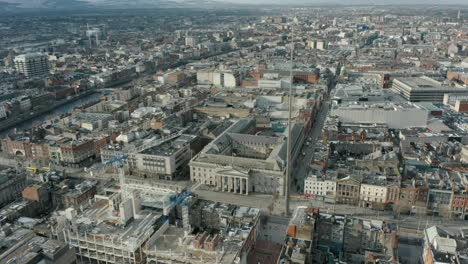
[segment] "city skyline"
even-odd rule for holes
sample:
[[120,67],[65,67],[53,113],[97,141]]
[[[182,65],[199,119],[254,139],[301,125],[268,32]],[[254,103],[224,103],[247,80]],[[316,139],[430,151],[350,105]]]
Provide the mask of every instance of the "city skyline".
[[25,0],[4,0],[0,2],[0,7],[9,11],[20,11],[24,9],[31,9],[35,8],[44,9],[81,9],[104,8],[156,8],[173,7],[178,8],[183,7],[210,8],[218,6],[232,6],[253,7],[257,8],[263,5],[280,6],[325,6],[329,7],[348,6],[412,6],[416,5],[429,6],[448,6],[452,5],[459,6],[467,6],[466,1],[460,0],[451,0],[442,2],[429,0],[413,0],[409,1],[395,0],[386,1],[382,0],[353,0],[335,1],[313,0],[297,0],[285,2],[277,0],[258,0],[254,1],[240,0],[138,0],[130,2],[122,0]]
[[258,1],[178,0],[0,0],[0,153],[0,263],[54,264],[279,264],[357,264],[468,264],[468,9],[457,0],[439,5],[434,1],[334,1],[290,1],[262,0]]

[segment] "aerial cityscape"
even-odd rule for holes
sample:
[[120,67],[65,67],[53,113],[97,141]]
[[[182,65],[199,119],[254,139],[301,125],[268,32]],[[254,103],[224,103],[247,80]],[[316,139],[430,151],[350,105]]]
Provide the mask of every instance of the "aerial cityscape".
[[0,0],[0,264],[369,264],[468,264],[468,3],[464,1],[439,2],[427,1],[352,2],[262,1],[180,0],[63,0]]

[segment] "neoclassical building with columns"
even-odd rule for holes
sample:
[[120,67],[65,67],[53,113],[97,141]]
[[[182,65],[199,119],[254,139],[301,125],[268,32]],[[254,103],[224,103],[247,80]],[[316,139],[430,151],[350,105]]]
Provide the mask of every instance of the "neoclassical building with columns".
[[[191,181],[214,187],[217,191],[224,192],[228,192],[246,195],[252,192],[273,194],[277,192],[280,196],[284,194],[284,178],[286,170],[287,133],[270,133],[268,136],[264,135],[259,135],[255,120],[253,119],[242,119],[232,125],[209,144],[190,161],[190,173]],[[293,139],[293,151],[292,160],[294,160],[298,153],[303,141],[303,125],[299,124],[294,124],[292,131]]]

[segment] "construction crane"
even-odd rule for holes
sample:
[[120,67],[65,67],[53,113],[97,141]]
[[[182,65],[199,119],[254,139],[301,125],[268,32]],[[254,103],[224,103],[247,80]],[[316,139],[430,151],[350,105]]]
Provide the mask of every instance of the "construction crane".
[[187,190],[180,195],[178,196],[174,195],[170,197],[171,202],[169,206],[165,207],[163,210],[164,217],[163,222],[165,222],[169,219],[168,215],[177,205],[182,204],[182,222],[183,228],[185,232],[190,233],[192,230],[192,228],[189,221],[189,211],[188,213],[189,208],[188,203],[186,199],[191,195],[192,195],[194,190],[200,186],[201,185],[197,185],[192,189]]
[[176,195],[171,196],[170,198],[171,202],[169,206],[165,207],[163,211],[164,215],[168,215],[170,211],[183,201],[193,193],[191,190],[187,190],[177,197]]
[[117,163],[117,167],[119,168],[123,168],[123,163],[122,161],[128,158],[128,154],[120,154],[111,157],[103,163],[99,164],[94,167],[95,169],[99,169],[115,163]]
[[[110,165],[115,164],[119,175],[119,182],[121,190],[121,196],[123,201],[127,199],[127,196],[130,190],[138,190],[144,192],[167,192],[168,190],[145,184],[141,185],[129,183],[126,183],[125,178],[124,162],[129,157],[129,153],[122,153],[111,157],[102,163],[92,167],[89,171],[92,176],[94,171],[102,169]],[[192,194],[194,190],[198,188],[201,184],[197,184],[191,189],[186,190],[179,195],[174,194],[169,197],[169,205],[162,207],[164,217],[163,222],[166,222],[169,218],[170,213],[177,205],[182,204],[182,217],[184,230],[188,232],[192,229],[189,223],[188,207],[187,198]],[[157,146],[166,141],[180,136],[187,129],[182,129],[181,131],[167,136],[138,148],[132,149],[130,153],[137,153],[145,149]]]
[[[120,154],[113,156],[108,159],[103,163],[99,164],[94,167],[90,170],[91,176],[94,170],[98,170],[113,164],[116,164],[116,168],[118,169],[119,175],[119,179],[120,187],[123,189],[125,185],[125,179],[124,162],[128,157],[130,155],[123,153],[125,154]],[[123,199],[126,195],[125,191],[122,191],[122,197]]]
[[[124,161],[130,156],[127,154],[118,154],[120,155],[113,156],[108,159],[103,163],[97,165],[91,169],[92,171],[101,169],[110,165],[115,164],[119,172],[119,182],[123,192],[122,191],[123,196],[127,196],[124,193],[126,192],[125,187],[126,185],[125,180]],[[169,215],[170,211],[192,194],[194,190],[198,188],[200,184],[194,186],[191,190],[187,190],[178,196],[174,194],[170,198],[171,203],[163,209],[163,215]],[[146,186],[141,186],[141,188],[137,188],[134,184],[129,188],[136,189],[140,189],[148,191],[153,188]]]
[[[145,192],[153,192],[151,191],[160,192],[167,192],[167,190],[161,190],[152,186],[144,185],[139,186],[136,184],[127,184],[125,180],[124,161],[130,156],[127,154],[118,154],[120,155],[113,156],[108,159],[103,163],[99,164],[92,168],[92,170],[101,169],[110,165],[115,164],[119,172],[119,182],[120,184],[122,201],[126,201],[129,190],[139,190]],[[182,225],[185,233],[190,233],[192,230],[189,220],[189,206],[187,200],[193,193],[201,184],[200,183],[195,185],[190,189],[186,190],[179,195],[174,194],[169,197],[169,205],[163,207],[163,213],[164,217],[162,221],[163,224],[169,220],[169,215],[176,206],[182,203]]]

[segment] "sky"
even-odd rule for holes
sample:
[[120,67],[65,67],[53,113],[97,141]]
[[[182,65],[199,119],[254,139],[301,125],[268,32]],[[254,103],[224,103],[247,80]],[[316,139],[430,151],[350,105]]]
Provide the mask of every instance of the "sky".
[[[364,4],[373,5],[378,5],[387,4],[385,5],[394,4],[424,4],[435,4],[440,5],[447,4],[454,5],[452,4],[468,5],[468,0],[249,0],[227,0],[230,2],[248,4],[254,3],[263,4],[306,4],[325,4],[338,3],[342,5],[360,5]],[[218,0],[222,2],[226,2],[228,1]]]
[[226,3],[242,4],[267,5],[271,4],[278,5],[334,5],[341,6],[364,5],[398,5],[402,4],[409,5],[419,4],[426,5],[468,5],[468,0],[0,0],[0,9],[5,4],[14,4],[18,9],[25,8],[70,8],[83,7],[87,4],[91,4],[91,6],[102,6],[100,7],[117,5],[128,6],[130,3],[132,7],[144,7],[149,6],[154,7],[161,3],[175,2],[183,4],[184,2],[188,2],[190,6],[197,5],[202,8],[203,4],[198,3],[211,3],[215,2]]

